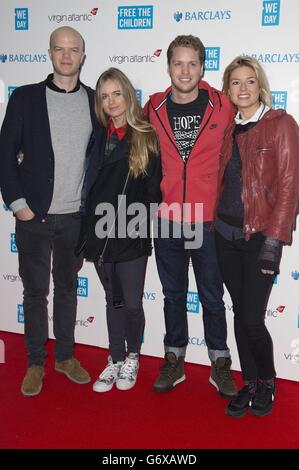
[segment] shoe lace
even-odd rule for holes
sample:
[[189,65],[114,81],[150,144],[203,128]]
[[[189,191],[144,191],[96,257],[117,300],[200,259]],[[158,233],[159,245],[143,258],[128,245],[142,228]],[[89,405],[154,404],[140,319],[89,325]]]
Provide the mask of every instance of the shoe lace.
[[270,393],[273,399],[274,393],[274,391],[272,386],[266,383],[261,381],[262,382],[258,382],[257,391],[258,397],[261,401],[265,400],[269,398],[269,395]]
[[134,359],[129,359],[127,358],[124,363],[121,369],[119,376],[119,378],[133,380],[136,373],[137,368],[138,364],[138,361]]
[[165,361],[160,370],[161,370],[160,376],[162,377],[160,378],[170,378],[170,379],[174,376],[177,366],[177,364],[169,361]]
[[99,380],[104,381],[108,381],[111,379],[113,379],[118,372],[120,367],[118,363],[114,364],[114,363],[110,364],[109,364],[100,375],[99,378]]
[[223,367],[217,367],[216,365],[216,372],[219,379],[223,382],[232,380],[232,377],[230,368],[225,366]]

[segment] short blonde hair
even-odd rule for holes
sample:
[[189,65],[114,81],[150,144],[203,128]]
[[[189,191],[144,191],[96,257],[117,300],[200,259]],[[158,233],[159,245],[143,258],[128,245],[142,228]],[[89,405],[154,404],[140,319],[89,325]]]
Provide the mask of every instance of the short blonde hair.
[[232,72],[236,69],[240,67],[246,66],[251,68],[255,73],[259,84],[260,90],[259,98],[262,103],[270,107],[272,103],[272,96],[271,94],[268,80],[264,70],[258,60],[250,56],[243,55],[235,58],[226,68],[223,75],[223,87],[222,89],[225,94],[229,96],[228,92],[230,84],[230,79]]

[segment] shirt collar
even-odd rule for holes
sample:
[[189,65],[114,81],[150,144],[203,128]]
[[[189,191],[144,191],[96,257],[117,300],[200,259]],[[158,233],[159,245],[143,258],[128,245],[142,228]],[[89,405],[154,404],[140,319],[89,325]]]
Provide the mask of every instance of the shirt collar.
[[80,88],[80,83],[79,78],[76,85],[74,89],[68,92],[64,89],[59,88],[58,86],[53,83],[53,80],[54,74],[49,74],[46,80],[46,86],[52,90],[57,92],[64,93],[73,93],[79,90]]
[[235,117],[235,121],[237,125],[238,124],[244,125],[250,122],[256,122],[260,120],[264,115],[264,114],[270,110],[269,106],[268,106],[263,103],[262,102],[254,115],[247,119],[243,119],[241,116],[241,115],[239,111]]
[[108,139],[110,138],[113,132],[115,132],[119,141],[123,139],[125,135],[126,131],[126,126],[123,126],[116,128],[114,124],[112,119],[110,118],[108,122]]

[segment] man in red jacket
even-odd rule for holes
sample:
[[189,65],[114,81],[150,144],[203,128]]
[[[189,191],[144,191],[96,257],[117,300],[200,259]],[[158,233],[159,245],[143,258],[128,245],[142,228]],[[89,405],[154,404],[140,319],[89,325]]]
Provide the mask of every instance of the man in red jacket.
[[[155,238],[155,249],[158,270],[163,289],[166,332],[164,339],[165,357],[161,372],[154,385],[154,390],[158,392],[167,392],[179,383],[185,380],[184,367],[184,359],[188,342],[188,325],[186,308],[188,285],[188,268],[191,257],[199,295],[203,310],[204,332],[210,360],[212,364],[210,381],[224,397],[230,398],[238,393],[230,372],[231,361],[229,350],[226,343],[227,330],[223,298],[223,285],[217,262],[214,239],[214,233],[211,229],[216,201],[220,151],[225,131],[233,118],[233,111],[226,97],[207,83],[201,80],[204,72],[205,49],[200,39],[191,35],[176,36],[167,49],[168,70],[172,86],[165,91],[151,96],[145,108],[151,122],[155,125],[160,141],[162,159],[163,177],[161,184],[164,206],[159,213],[157,232],[161,231],[162,222],[168,220],[170,237],[164,239],[161,234]],[[178,224],[183,228],[187,222],[192,230],[196,222],[202,222],[202,246],[192,249],[185,244],[184,229],[179,239],[175,233]],[[202,220],[198,221],[196,206],[199,202],[203,204]],[[168,209],[173,202],[180,207],[179,214],[174,215]]]

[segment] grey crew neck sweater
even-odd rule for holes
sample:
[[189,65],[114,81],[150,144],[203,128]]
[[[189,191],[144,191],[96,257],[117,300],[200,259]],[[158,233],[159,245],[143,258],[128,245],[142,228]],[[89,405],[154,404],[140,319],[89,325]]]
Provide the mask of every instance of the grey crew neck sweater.
[[54,172],[54,188],[52,200],[48,213],[51,214],[65,214],[79,211],[81,200],[81,194],[85,171],[85,155],[87,146],[92,130],[92,126],[87,93],[82,85],[78,91],[71,93],[63,93],[57,92],[47,87],[46,92],[46,96],[52,143],[55,161]]

